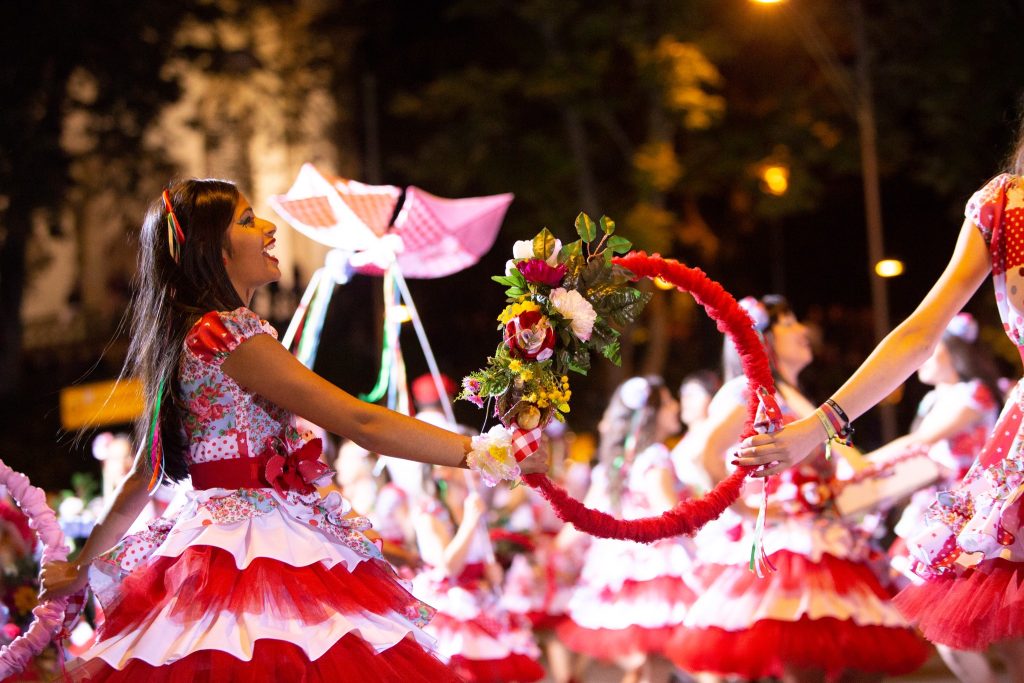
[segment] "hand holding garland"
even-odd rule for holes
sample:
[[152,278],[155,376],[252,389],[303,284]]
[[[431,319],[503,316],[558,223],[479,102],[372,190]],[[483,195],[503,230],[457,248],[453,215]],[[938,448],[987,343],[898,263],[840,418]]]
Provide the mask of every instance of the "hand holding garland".
[[[938,280],[915,311],[885,338],[851,377],[831,398],[835,404],[842,406],[849,420],[854,420],[887,396],[909,377],[931,354],[950,320],[961,310],[989,273],[991,265],[989,253],[977,227],[969,220],[965,219],[951,260]],[[754,476],[769,476],[801,462],[813,449],[831,436],[822,422],[815,414],[788,425],[778,432],[750,437],[743,442],[737,461],[740,466],[755,468]]]
[[[750,385],[748,413],[743,436],[754,434],[753,421],[762,396],[775,393],[765,353],[748,316],[731,296],[699,270],[641,252],[615,258],[614,252],[630,248],[627,240],[614,240],[614,222],[604,216],[599,223],[605,237],[592,249],[599,225],[583,213],[575,221],[580,240],[564,249],[545,228],[531,243],[519,243],[504,277],[493,278],[508,287],[509,304],[499,318],[506,335],[486,367],[464,378],[462,397],[483,407],[486,400],[496,400],[498,417],[513,434],[513,440],[537,431],[551,416],[559,420],[569,409],[568,371],[585,373],[590,363],[590,351],[597,350],[614,362],[619,362],[618,333],[608,322],[624,325],[635,319],[648,297],[628,284],[640,277],[661,278],[692,294],[737,345]],[[737,500],[746,471],[739,468],[702,499],[684,501],[660,516],[634,520],[621,520],[585,506],[541,474],[524,476],[525,482],[539,489],[561,518],[593,536],[649,542],[670,536],[693,533]],[[558,305],[571,299],[571,307]]]

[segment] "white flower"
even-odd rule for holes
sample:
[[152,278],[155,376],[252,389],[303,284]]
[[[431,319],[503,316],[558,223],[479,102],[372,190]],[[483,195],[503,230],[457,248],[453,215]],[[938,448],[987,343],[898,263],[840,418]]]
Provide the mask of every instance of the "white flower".
[[580,340],[585,341],[590,339],[596,318],[596,313],[590,303],[576,290],[567,290],[563,288],[556,288],[550,294],[550,301],[561,316],[570,321],[573,332]]
[[466,461],[469,468],[478,473],[485,485],[492,487],[502,480],[512,481],[520,476],[520,471],[512,451],[512,442],[513,436],[510,430],[500,425],[494,425],[487,434],[472,437],[472,450],[467,455]]
[[[514,242],[513,249],[513,258],[516,260],[534,258],[533,240],[522,240]],[[556,266],[558,262],[558,255],[561,249],[562,244],[560,240],[556,239],[554,248],[551,255],[546,260],[547,264],[551,266]],[[505,272],[509,273],[509,268],[507,264]]]

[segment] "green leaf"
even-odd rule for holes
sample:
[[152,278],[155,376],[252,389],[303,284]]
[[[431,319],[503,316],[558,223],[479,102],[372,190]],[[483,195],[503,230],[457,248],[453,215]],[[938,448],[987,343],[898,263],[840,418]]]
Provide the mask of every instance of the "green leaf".
[[614,220],[604,215],[603,214],[599,220],[600,226],[605,235],[611,236],[614,232],[616,227],[616,224]]
[[563,372],[569,365],[573,356],[567,348],[563,348],[558,351],[556,355],[556,361],[555,365],[556,369],[556,374],[559,372]]
[[554,252],[556,240],[552,233],[545,227],[535,237],[532,242],[534,257],[544,260],[548,259]]
[[516,286],[506,289],[505,293],[507,297],[514,298],[525,295],[527,292],[521,288]]
[[589,351],[584,357],[573,357],[567,364],[568,369],[579,374],[586,376],[590,368],[590,362]]
[[591,217],[582,211],[577,217],[575,222],[575,226],[578,234],[582,240],[589,243],[595,239],[597,235],[597,226]]
[[516,286],[519,284],[516,279],[510,276],[492,276],[491,279],[496,282],[507,287],[510,286]]
[[630,287],[608,295],[602,302],[603,311],[611,321],[620,326],[624,326],[633,323],[639,316],[652,294]]
[[623,237],[615,235],[610,237],[607,242],[607,249],[617,254],[625,254],[631,249],[632,245],[631,241]]
[[559,262],[566,263],[575,258],[582,258],[582,240],[577,240],[563,247],[559,254]]
[[601,351],[605,358],[606,358],[616,365],[621,365],[621,357],[620,342],[616,340],[602,347]]

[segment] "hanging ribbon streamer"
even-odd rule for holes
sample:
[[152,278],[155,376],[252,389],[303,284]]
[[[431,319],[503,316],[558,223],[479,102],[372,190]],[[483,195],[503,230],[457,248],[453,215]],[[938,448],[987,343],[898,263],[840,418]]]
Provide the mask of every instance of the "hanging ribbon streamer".
[[[760,483],[761,487],[761,500],[755,524],[751,550],[749,567],[759,578],[763,578],[766,574],[777,570],[771,562],[764,548],[764,540],[768,498],[768,478],[762,478]],[[774,432],[782,428],[782,415],[781,410],[775,398],[764,386],[758,388],[758,406],[753,425],[756,432],[762,434]]]
[[149,452],[151,467],[153,472],[147,490],[152,494],[156,489],[163,478],[164,468],[162,453],[162,445],[160,437],[160,415],[165,384],[165,379],[161,379],[148,432]]

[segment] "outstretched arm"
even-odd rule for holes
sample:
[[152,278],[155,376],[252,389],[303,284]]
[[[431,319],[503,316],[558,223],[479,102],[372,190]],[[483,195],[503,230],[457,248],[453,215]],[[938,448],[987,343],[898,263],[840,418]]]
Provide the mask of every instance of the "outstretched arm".
[[[222,370],[242,386],[295,414],[353,441],[369,451],[435,465],[465,467],[465,457],[470,449],[470,439],[376,405],[359,400],[306,368],[272,337],[260,334],[248,339],[237,346],[223,362]],[[519,464],[524,474],[547,471],[546,452],[542,450]]]
[[[948,322],[960,311],[984,280],[990,269],[989,253],[977,227],[969,220],[964,220],[952,258],[941,276],[915,311],[886,337],[852,376],[832,397],[845,411],[851,420],[856,419],[893,391],[915,371],[932,352]],[[742,443],[738,465],[759,468],[753,474],[767,477],[799,462],[826,438],[825,430],[816,416],[812,415],[793,423],[777,433],[752,436]]]

